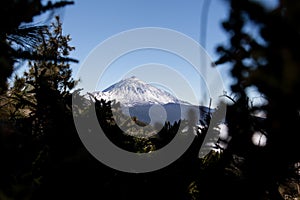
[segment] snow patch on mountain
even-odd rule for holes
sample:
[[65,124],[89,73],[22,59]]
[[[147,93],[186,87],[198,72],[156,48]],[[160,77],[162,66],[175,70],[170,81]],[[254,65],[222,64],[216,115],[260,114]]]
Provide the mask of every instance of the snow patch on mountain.
[[124,79],[114,84],[101,92],[94,92],[93,94],[95,98],[99,99],[111,100],[115,100],[120,103],[124,106],[128,107],[132,107],[137,105],[154,104],[158,104],[162,105],[170,103],[179,104],[189,104],[188,102],[182,101],[178,99],[166,91],[153,86],[150,84],[146,83],[134,76],[129,78]]

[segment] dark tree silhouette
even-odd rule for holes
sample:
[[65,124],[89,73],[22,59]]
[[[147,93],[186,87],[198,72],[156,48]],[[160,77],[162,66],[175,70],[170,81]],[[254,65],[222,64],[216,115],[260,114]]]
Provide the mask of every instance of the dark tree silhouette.
[[[300,180],[295,165],[300,162],[299,145],[300,138],[299,129],[300,120],[299,116],[300,102],[299,90],[300,82],[300,32],[299,15],[300,5],[299,1],[279,1],[275,9],[267,9],[257,1],[243,0],[230,0],[230,14],[227,20],[222,25],[229,35],[229,45],[217,47],[217,50],[221,56],[216,64],[228,63],[232,65],[231,73],[235,81],[231,88],[236,97],[235,102],[228,108],[227,121],[231,139],[223,155],[224,166],[233,162],[234,157],[238,157],[241,161],[236,164],[242,174],[238,178],[240,184],[236,185],[236,193],[231,196],[243,199],[282,199],[284,194],[279,194],[279,187],[288,180],[294,179]],[[267,102],[263,105],[250,105],[247,91],[248,87],[254,87],[265,96]],[[256,146],[251,142],[254,132],[259,132],[267,137],[267,144],[263,147]],[[252,114],[258,111],[262,111],[267,114],[263,129]],[[249,32],[245,27],[252,27],[253,33]],[[227,193],[235,188],[225,187]]]
[[[54,166],[68,158],[78,147],[80,143],[73,122],[72,112],[71,91],[74,87],[76,83],[71,77],[71,70],[68,62],[63,60],[58,59],[67,55],[75,48],[68,45],[71,37],[63,35],[62,30],[62,24],[57,16],[55,20],[49,27],[48,26],[40,36],[43,40],[33,46],[36,55],[46,58],[29,62],[29,69],[25,72],[23,78],[16,77],[15,84],[6,94],[1,96],[1,110],[4,116],[1,116],[0,126],[1,148],[0,158],[2,163],[6,163],[0,167],[0,195],[1,199],[12,198],[28,198],[34,195],[36,190],[47,180],[48,174]],[[69,149],[65,149],[66,141]],[[50,54],[53,59],[48,59]]]

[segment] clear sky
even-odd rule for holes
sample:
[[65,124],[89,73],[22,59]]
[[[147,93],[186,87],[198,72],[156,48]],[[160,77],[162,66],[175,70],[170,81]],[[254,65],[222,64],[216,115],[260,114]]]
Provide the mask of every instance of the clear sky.
[[[207,0],[191,0],[187,1],[179,0],[94,0],[75,0],[75,5],[66,7],[63,24],[65,33],[70,33],[73,39],[72,43],[77,49],[73,55],[81,61],[86,57],[91,50],[106,39],[120,32],[135,28],[148,27],[160,27],[172,29],[184,33],[200,43],[200,33],[202,28],[201,21],[203,17],[201,13],[203,4]],[[215,58],[214,50],[216,45],[226,39],[225,35],[221,27],[221,21],[226,18],[228,9],[227,4],[224,0],[210,0],[208,12],[207,28],[206,49],[211,56]]]
[[[225,33],[222,29],[221,24],[222,20],[226,19],[229,10],[226,1],[222,0],[190,0],[186,1],[180,0],[75,0],[75,5],[69,6],[64,10],[63,25],[64,34],[70,34],[72,38],[71,45],[75,46],[76,50],[70,55],[79,60],[79,64],[72,64],[73,73],[76,75],[79,69],[90,54],[98,45],[114,35],[118,34],[121,32],[136,28],[151,27],[160,27],[174,30],[184,34],[201,44],[213,60],[216,60],[218,57],[215,51],[216,46],[225,42],[227,38]],[[186,77],[197,96],[197,102],[201,101],[201,93],[202,87],[200,83],[202,79],[195,74],[190,64],[170,53],[157,50],[146,49],[139,51],[135,51],[121,57],[115,61],[99,81],[96,90],[101,90],[118,81],[125,76],[134,75],[131,71],[141,66],[151,63],[160,64],[173,69],[181,75]],[[230,81],[228,66],[220,66],[218,69],[222,76],[225,86],[228,88]],[[183,100],[194,101],[187,96],[179,94],[179,98]],[[169,74],[159,74],[167,78]]]

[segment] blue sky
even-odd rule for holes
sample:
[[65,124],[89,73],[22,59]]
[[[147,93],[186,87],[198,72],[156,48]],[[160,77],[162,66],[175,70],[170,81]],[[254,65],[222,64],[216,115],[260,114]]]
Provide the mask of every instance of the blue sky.
[[[75,76],[78,73],[79,69],[90,54],[97,46],[111,37],[121,32],[136,28],[151,27],[160,27],[174,30],[184,34],[198,42],[204,47],[209,56],[215,61],[218,57],[214,50],[218,44],[224,44],[227,38],[225,33],[221,27],[221,22],[225,19],[228,14],[228,6],[225,0],[190,0],[188,1],[178,0],[91,0],[87,1],[83,0],[75,0],[75,5],[66,7],[63,19],[63,29],[65,34],[70,34],[72,39],[71,45],[75,46],[76,50],[70,55],[79,60],[79,64],[71,64]],[[201,99],[202,93],[197,91],[202,90],[200,83],[202,79],[195,74],[190,65],[183,60],[167,52],[146,49],[125,55],[116,60],[98,82],[96,90],[102,90],[124,77],[129,75],[135,68],[152,63],[165,65],[182,75],[186,77],[196,94],[198,103]],[[218,68],[223,79],[226,88],[228,89],[231,81],[228,66],[221,66]],[[189,101],[193,101],[189,95],[180,94],[179,97]],[[209,2],[209,8],[203,9],[203,2]],[[205,29],[203,17],[207,17]],[[204,15],[203,11],[207,11],[208,15]],[[166,74],[161,76],[171,78]],[[204,31],[206,31],[206,38],[202,37],[205,36]]]
[[[178,0],[103,0],[75,0],[75,5],[66,7],[63,24],[65,33],[70,33],[73,39],[72,44],[78,48],[73,55],[82,61],[94,47],[108,38],[120,32],[135,28],[148,27],[160,27],[172,29],[183,33],[189,36],[199,42],[201,29],[201,11],[204,0],[190,0],[188,1]],[[210,6],[208,12],[206,48],[208,52],[211,56],[215,57],[214,50],[215,46],[226,39],[225,35],[221,27],[220,22],[226,18],[228,8],[225,0],[211,0]]]

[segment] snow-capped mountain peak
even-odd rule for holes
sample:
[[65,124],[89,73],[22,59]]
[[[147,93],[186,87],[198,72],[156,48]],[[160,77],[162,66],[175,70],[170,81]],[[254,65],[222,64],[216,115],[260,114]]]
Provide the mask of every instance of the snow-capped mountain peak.
[[124,106],[131,107],[137,105],[154,104],[158,104],[162,105],[170,103],[178,103],[188,104],[186,102],[179,100],[175,97],[169,93],[163,90],[153,86],[150,84],[146,83],[134,76],[129,78],[124,79],[114,84],[101,92],[93,92],[94,96],[98,99],[115,100],[119,102]]

